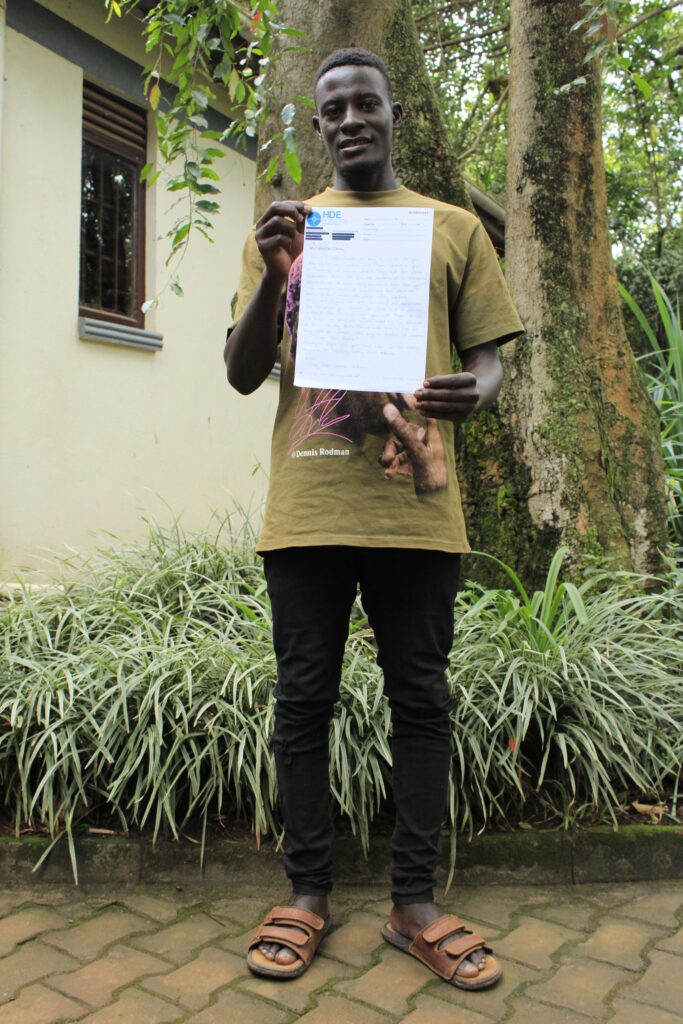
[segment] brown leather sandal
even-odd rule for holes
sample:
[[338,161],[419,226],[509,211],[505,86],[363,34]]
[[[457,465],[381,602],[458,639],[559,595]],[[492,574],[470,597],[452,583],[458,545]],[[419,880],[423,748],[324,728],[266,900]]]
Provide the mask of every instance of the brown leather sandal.
[[[330,916],[323,918],[301,906],[274,907],[266,916],[263,922],[255,931],[250,941],[247,957],[247,965],[254,974],[271,978],[292,979],[301,976],[308,968],[320,943],[331,927],[332,921]],[[280,964],[268,959],[258,947],[264,942],[272,942],[291,949],[299,959],[289,964]]]
[[[440,977],[457,987],[467,990],[475,990],[487,988],[495,984],[502,975],[502,968],[491,954],[492,950],[481,936],[475,933],[455,915],[443,915],[427,925],[412,939],[395,931],[388,922],[381,930],[386,941],[397,948],[415,957]],[[477,977],[468,978],[457,974],[458,966],[475,950],[483,950],[486,955],[486,965]]]

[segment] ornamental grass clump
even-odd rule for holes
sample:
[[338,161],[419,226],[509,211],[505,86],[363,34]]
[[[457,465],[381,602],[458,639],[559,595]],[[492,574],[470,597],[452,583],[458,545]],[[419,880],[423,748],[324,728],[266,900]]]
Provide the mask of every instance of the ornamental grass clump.
[[[104,551],[92,559],[69,563],[61,586],[40,592],[24,584],[0,609],[0,778],[5,805],[15,829],[46,830],[55,842],[65,835],[77,875],[75,836],[86,825],[103,824],[198,840],[204,849],[208,829],[236,821],[247,822],[258,838],[281,833],[271,750],[275,670],[268,599],[261,567],[248,529],[232,535],[228,519],[212,535],[150,526],[147,542]],[[591,575],[579,587],[559,580],[563,552],[557,552],[543,592],[529,596],[510,569],[511,589],[466,588],[458,598],[456,631],[450,671],[454,748],[448,819],[452,834],[529,820],[565,825],[616,817],[628,796],[675,797],[682,749],[683,692],[683,643],[680,625],[680,569],[660,582],[660,593],[638,591],[636,577]],[[340,702],[331,725],[330,772],[333,801],[367,850],[370,823],[387,798],[390,785],[390,720],[371,632],[359,603],[354,612],[344,662]]]

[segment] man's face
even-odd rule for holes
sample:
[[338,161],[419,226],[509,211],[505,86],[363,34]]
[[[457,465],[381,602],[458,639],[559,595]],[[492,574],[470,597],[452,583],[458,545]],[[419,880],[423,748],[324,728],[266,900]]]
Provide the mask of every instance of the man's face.
[[335,169],[344,177],[357,178],[390,164],[393,129],[401,122],[401,106],[391,102],[387,84],[382,74],[375,67],[348,65],[331,69],[320,78],[314,93],[318,112],[313,118],[314,127],[323,140]]

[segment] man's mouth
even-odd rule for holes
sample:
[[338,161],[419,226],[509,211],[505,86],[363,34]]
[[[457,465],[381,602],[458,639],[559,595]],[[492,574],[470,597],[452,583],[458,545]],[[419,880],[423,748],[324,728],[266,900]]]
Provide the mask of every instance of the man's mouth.
[[343,140],[339,145],[339,149],[341,150],[354,152],[363,149],[370,144],[370,139],[361,136]]

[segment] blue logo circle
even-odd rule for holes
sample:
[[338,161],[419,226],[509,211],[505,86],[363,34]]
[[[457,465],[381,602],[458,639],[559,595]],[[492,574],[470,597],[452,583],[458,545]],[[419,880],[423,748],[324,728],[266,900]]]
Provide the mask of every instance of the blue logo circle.
[[311,227],[316,227],[320,224],[322,219],[321,215],[318,211],[314,210],[307,216],[307,224]]

